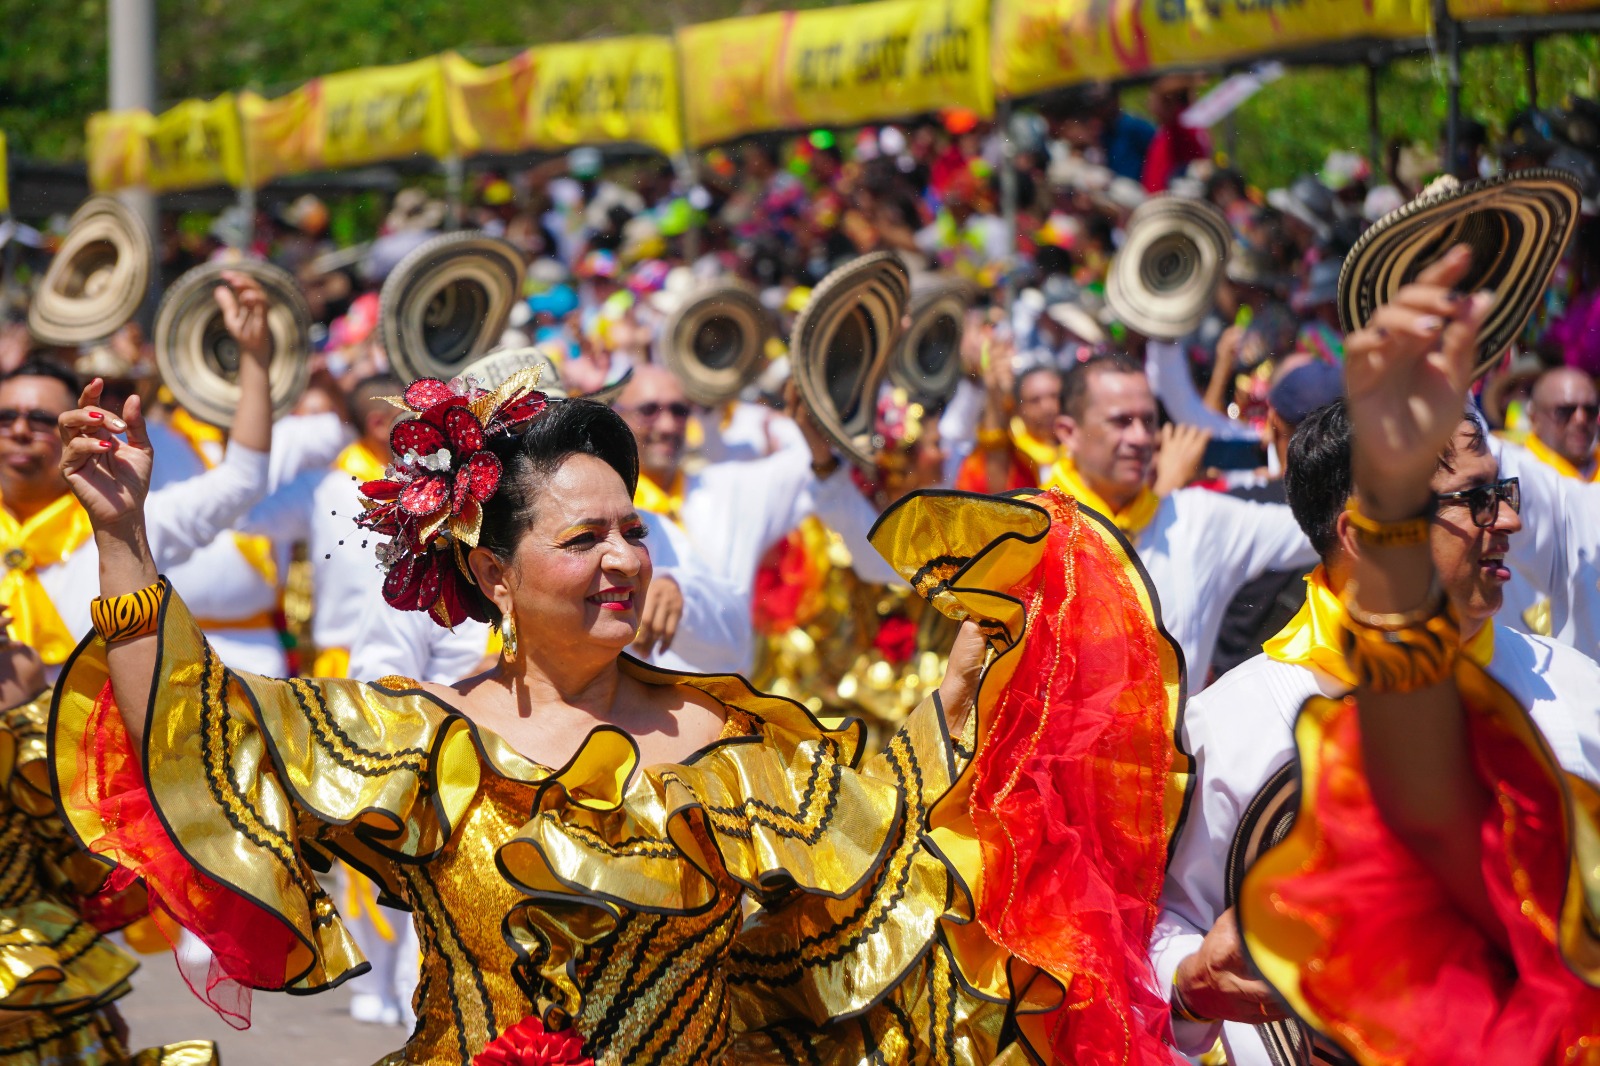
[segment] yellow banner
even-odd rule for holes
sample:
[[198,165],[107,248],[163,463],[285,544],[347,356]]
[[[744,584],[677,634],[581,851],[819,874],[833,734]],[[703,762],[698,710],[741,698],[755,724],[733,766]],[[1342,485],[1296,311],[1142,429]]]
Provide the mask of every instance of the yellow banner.
[[1279,55],[1319,44],[1369,38],[1425,37],[1430,29],[1428,0],[995,0],[993,66],[994,83],[999,94],[1016,97],[1091,80],[1127,77],[1161,69]]
[[527,106],[533,88],[533,60],[530,52],[524,52],[510,60],[488,67],[479,67],[453,52],[441,56],[451,138],[459,155],[468,156],[483,152],[512,153],[523,150]]
[[394,159],[413,155],[448,156],[451,148],[442,66],[437,56],[407,64],[347,71],[321,78],[321,122],[311,151],[320,169],[330,169]]
[[0,130],[0,214],[10,213],[9,195],[7,142],[4,132]]
[[1523,16],[1562,14],[1590,10],[1600,5],[1596,0],[1449,0],[1448,7],[1452,17],[1462,20],[1508,18]]
[[155,123],[153,116],[142,110],[93,113],[87,121],[86,135],[90,187],[97,192],[110,192],[129,187],[144,185],[148,181],[149,159],[148,136]]
[[884,0],[878,3],[766,15],[688,26],[678,32],[687,136],[696,148],[758,131],[818,126],[851,126],[961,106],[986,116],[993,112],[993,91],[989,76],[989,0]]
[[320,124],[320,82],[314,81],[283,96],[269,100],[249,91],[238,95],[237,104],[241,124],[247,180],[254,186],[259,187],[278,177],[302,173],[316,169],[317,163],[313,148],[315,132]]
[[148,135],[148,186],[158,192],[171,191],[220,185],[237,186],[244,182],[243,155],[238,112],[234,96],[225,94],[211,101],[190,100],[179,104],[155,118]]
[[629,142],[651,146],[671,156],[681,150],[683,141],[679,119],[677,55],[672,38],[635,36],[532,48],[533,90],[526,117],[525,146],[555,150],[585,144]]

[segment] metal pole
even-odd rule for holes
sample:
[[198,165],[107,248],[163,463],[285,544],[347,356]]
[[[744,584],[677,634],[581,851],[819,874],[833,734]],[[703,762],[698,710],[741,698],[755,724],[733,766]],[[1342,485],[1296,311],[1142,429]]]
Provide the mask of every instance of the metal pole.
[[1000,185],[1002,216],[1005,228],[1006,281],[1001,295],[1004,306],[1010,308],[1016,277],[1015,263],[1017,256],[1016,236],[1018,212],[1017,148],[1012,133],[1010,120],[1012,113],[1010,100],[1004,98],[997,102],[996,121],[1000,135],[1001,153]]
[[[138,110],[155,111],[157,98],[157,79],[155,58],[156,22],[154,0],[108,0],[109,107],[113,110]],[[118,197],[142,219],[153,239],[159,232],[156,198],[148,189],[128,189],[121,192]],[[152,286],[140,316],[146,326],[152,320],[158,286]]]
[[1376,57],[1371,57],[1367,65],[1367,95],[1369,158],[1375,170],[1382,168],[1382,132],[1379,108],[1379,82],[1381,69]]
[[1528,101],[1528,108],[1533,109],[1538,108],[1538,79],[1536,61],[1536,38],[1528,37],[1523,42],[1524,63]]
[[1450,14],[1445,0],[1435,0],[1435,25],[1446,51],[1447,67],[1447,115],[1445,171],[1453,175],[1457,173],[1459,153],[1459,138],[1461,82],[1460,35],[1459,26]]
[[691,198],[696,182],[696,167],[691,153],[686,149],[672,156],[672,163],[681,195],[685,197],[689,207],[688,226],[683,235],[682,248],[684,258],[687,264],[691,266],[698,260],[700,252],[700,228],[695,219],[695,209]]
[[463,205],[464,201],[465,169],[464,162],[459,155],[452,153],[443,160],[446,183],[447,229],[456,230],[462,227],[464,215]]
[[255,188],[247,182],[237,189],[237,198],[236,202],[245,221],[241,234],[241,241],[238,247],[241,252],[247,252],[252,244],[256,229],[257,197]]

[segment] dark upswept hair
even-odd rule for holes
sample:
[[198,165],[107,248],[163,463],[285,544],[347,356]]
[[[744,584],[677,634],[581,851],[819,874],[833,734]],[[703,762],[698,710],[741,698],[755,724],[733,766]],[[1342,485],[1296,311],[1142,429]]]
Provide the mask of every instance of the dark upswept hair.
[[[636,439],[624,420],[606,405],[585,399],[551,400],[547,409],[520,432],[500,434],[488,440],[484,446],[500,460],[502,472],[497,492],[484,504],[479,544],[503,561],[510,560],[522,535],[535,520],[539,499],[547,483],[569,457],[580,454],[595,456],[619,474],[631,498],[637,487],[640,467]],[[480,589],[473,588],[491,618],[498,616],[499,610]]]
[[1063,376],[1062,412],[1078,421],[1083,418],[1087,408],[1090,378],[1099,373],[1108,373],[1145,375],[1144,364],[1118,349],[1098,353],[1068,369]]

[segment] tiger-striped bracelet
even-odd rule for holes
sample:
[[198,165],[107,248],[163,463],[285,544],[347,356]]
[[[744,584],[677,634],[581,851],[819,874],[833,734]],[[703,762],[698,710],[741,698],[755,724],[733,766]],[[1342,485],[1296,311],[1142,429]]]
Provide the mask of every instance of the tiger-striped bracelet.
[[158,625],[162,586],[159,582],[130,594],[93,599],[90,606],[91,619],[98,634],[108,643],[133,639],[154,633]]

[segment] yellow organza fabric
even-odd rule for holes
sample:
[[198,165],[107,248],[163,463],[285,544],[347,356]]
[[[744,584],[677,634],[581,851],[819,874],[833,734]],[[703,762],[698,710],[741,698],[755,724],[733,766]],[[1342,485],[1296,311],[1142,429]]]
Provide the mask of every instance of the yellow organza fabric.
[[50,695],[48,691],[31,702],[0,712],[0,919],[0,1009],[29,1013],[23,1020],[0,1028],[0,1061],[12,1066],[201,1066],[217,1061],[210,1042],[188,1042],[129,1054],[105,1008],[129,991],[128,979],[137,965],[78,913],[77,901],[101,888],[107,869],[82,851],[57,816],[50,782],[46,740]]
[[22,523],[9,512],[0,507],[0,605],[11,613],[11,630],[16,639],[36,649],[45,663],[53,666],[65,661],[75,642],[37,574],[39,570],[58,564],[85,544],[93,532],[87,514],[74,496],[67,492]]

